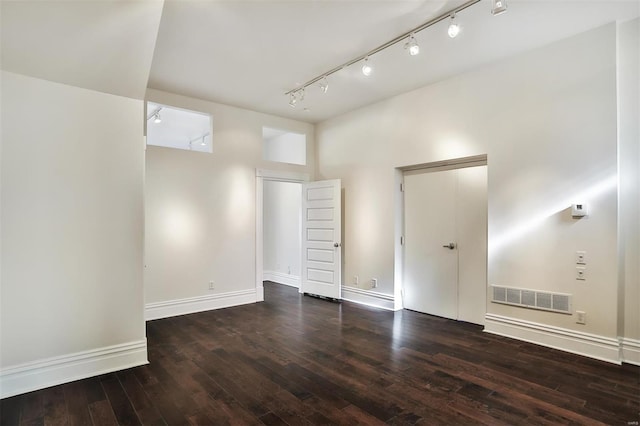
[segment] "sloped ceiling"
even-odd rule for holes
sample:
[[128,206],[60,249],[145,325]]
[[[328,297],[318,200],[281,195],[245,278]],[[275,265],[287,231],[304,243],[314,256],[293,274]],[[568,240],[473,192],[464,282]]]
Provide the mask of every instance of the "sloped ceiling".
[[400,43],[373,56],[374,74],[366,79],[361,73],[358,63],[329,77],[329,92],[324,94],[315,86],[307,89],[305,101],[295,109],[290,107],[285,92],[334,67],[354,58],[444,12],[462,4],[462,0],[165,0],[6,1],[2,0],[2,69],[114,94],[142,98],[147,87],[310,122],[317,122],[383,99],[579,33],[611,22],[639,17],[640,2],[633,0],[508,0],[508,12],[499,16],[490,15],[490,0],[484,0],[457,15],[464,31],[457,39],[449,39],[446,34],[447,22],[442,22],[417,34],[422,54],[410,57]]
[[135,98],[144,99],[162,11],[163,2],[146,0],[124,1],[11,1],[1,0],[1,53],[2,69],[13,72],[93,90]]

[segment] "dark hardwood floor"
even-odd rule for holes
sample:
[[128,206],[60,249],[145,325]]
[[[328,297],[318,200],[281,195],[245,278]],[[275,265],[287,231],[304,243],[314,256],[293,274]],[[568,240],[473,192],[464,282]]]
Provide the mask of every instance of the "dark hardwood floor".
[[1,400],[0,424],[103,425],[125,424],[184,425],[264,424],[268,425],[355,424],[491,425],[548,424],[638,424],[640,405],[640,368],[629,365],[618,366],[484,333],[480,327],[407,311],[389,312],[345,302],[338,304],[299,295],[294,288],[265,283],[266,302],[148,322],[147,329],[150,364]]

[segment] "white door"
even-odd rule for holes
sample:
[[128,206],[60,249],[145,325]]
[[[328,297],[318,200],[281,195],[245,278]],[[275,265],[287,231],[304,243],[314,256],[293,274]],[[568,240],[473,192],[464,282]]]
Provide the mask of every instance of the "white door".
[[405,308],[453,319],[457,319],[458,311],[456,230],[455,221],[455,197],[457,182],[457,170],[450,170],[436,173],[406,174],[404,178],[405,198],[405,243],[404,304]]
[[303,184],[302,207],[302,284],[301,292],[321,296],[337,299],[341,299],[341,180],[328,180]]
[[452,170],[436,171],[407,172],[404,177],[405,228],[403,301],[405,308],[453,319],[483,324],[486,311],[486,238],[487,228],[486,179],[486,165]]

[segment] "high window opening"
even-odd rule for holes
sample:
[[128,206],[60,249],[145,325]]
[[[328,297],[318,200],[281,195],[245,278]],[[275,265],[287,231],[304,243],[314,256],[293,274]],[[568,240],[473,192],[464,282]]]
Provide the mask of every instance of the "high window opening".
[[263,158],[268,161],[302,165],[306,165],[306,135],[271,128],[263,127]]
[[209,114],[172,107],[155,103],[147,102],[147,145],[151,145],[179,149],[212,153],[212,120]]

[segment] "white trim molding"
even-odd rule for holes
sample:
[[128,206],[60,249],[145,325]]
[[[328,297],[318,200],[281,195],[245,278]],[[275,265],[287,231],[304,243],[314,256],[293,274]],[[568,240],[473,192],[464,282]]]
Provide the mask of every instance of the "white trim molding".
[[281,284],[297,288],[300,288],[300,276],[291,275],[284,273],[276,271],[263,271],[263,281],[270,281]]
[[504,316],[487,313],[485,317],[485,332],[491,333],[540,345],[605,361],[617,364],[621,364],[619,353],[620,344],[617,339],[547,325]]
[[40,360],[22,364],[0,370],[0,398],[5,398],[32,391],[73,381],[134,367],[148,364],[146,339],[137,341],[95,349]]
[[256,177],[260,177],[266,180],[297,182],[308,182],[310,179],[310,175],[307,173],[303,173],[286,171],[274,170],[260,169],[256,169]]
[[145,305],[145,317],[146,321],[181,315],[223,308],[253,303],[257,302],[257,293],[256,289],[245,290],[223,293],[202,296],[159,302],[149,303]]
[[342,286],[342,299],[356,303],[393,311],[395,307],[395,300],[394,296],[373,291],[361,289],[349,286]]
[[620,349],[622,361],[623,362],[640,366],[640,340],[622,337],[620,340]]

